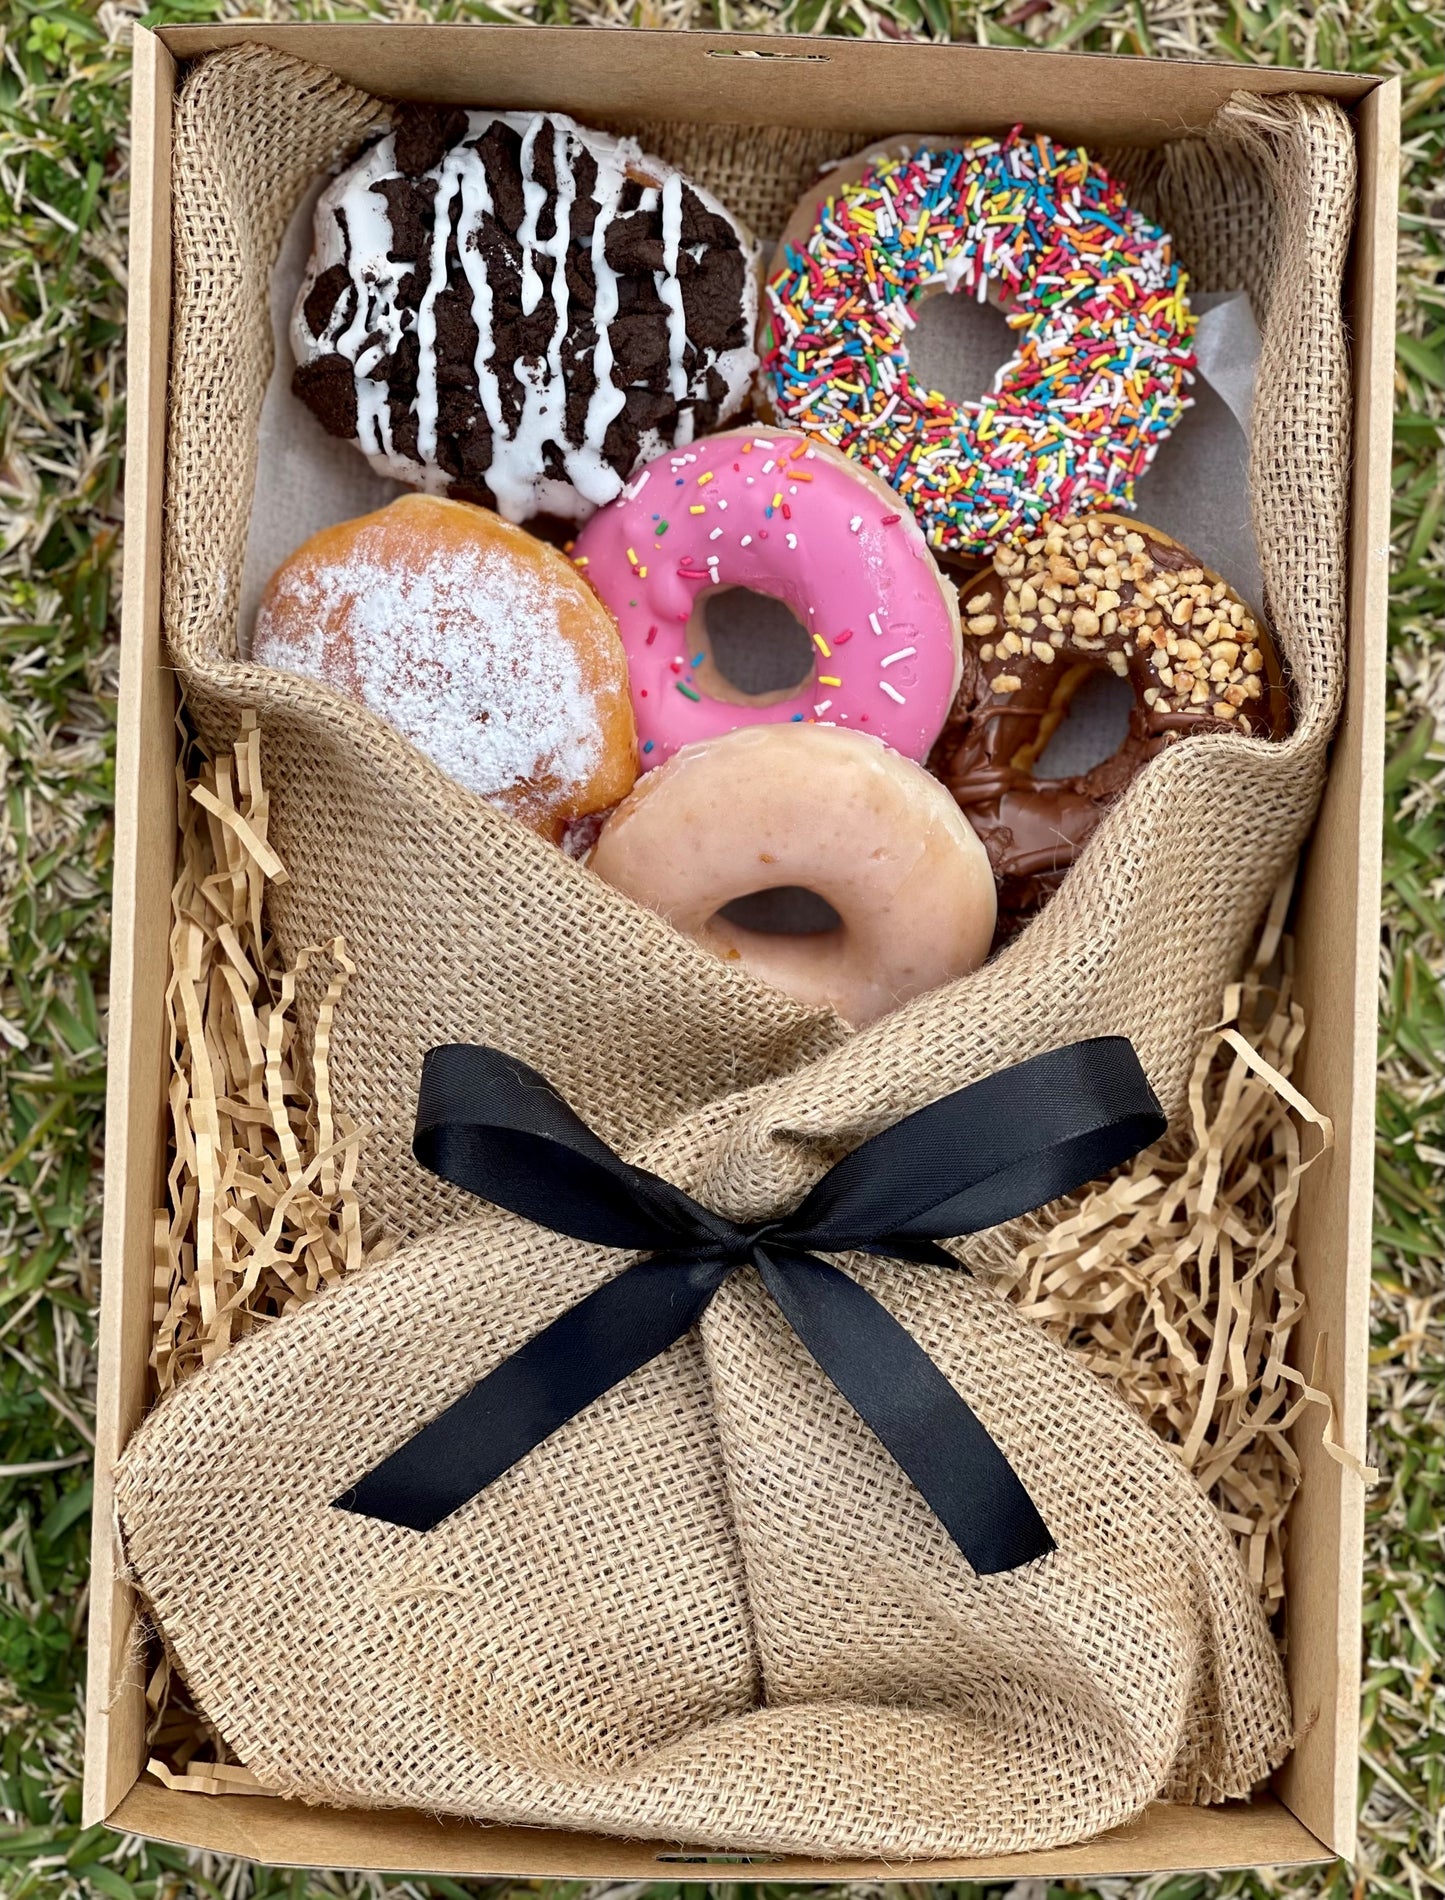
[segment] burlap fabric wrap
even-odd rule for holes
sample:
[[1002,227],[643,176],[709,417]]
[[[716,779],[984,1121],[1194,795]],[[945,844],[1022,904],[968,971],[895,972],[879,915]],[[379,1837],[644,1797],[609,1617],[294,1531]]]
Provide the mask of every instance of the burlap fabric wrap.
[[[310,179],[383,123],[385,108],[325,74],[255,48],[214,56],[187,76],[175,129],[176,274],[165,596],[166,635],[202,737],[223,747],[244,707],[260,712],[276,842],[290,871],[273,919],[288,949],[344,933],[359,966],[332,1035],[334,1093],[364,1125],[363,1201],[409,1245],[238,1348],[167,1400],[136,1437],[119,1473],[126,1556],[197,1696],[239,1755],[270,1786],[311,1802],[390,1805],[759,1850],[900,1856],[993,1853],[1073,1840],[1126,1820],[1154,1798],[1204,1802],[1242,1794],[1287,1752],[1291,1724],[1278,1658],[1229,1539],[1173,1453],[977,1278],[858,1258],[844,1262],[926,1346],[1007,1451],[1059,1542],[1058,1553],[1018,1573],[978,1580],[896,1467],[807,1356],[748,1272],[732,1278],[695,1334],[599,1402],[426,1537],[327,1508],[355,1477],[623,1261],[470,1202],[419,1171],[407,1152],[418,1065],[435,1040],[486,1040],[542,1069],[613,1145],[740,1220],[788,1206],[842,1151],[911,1110],[995,1068],[1079,1037],[1126,1032],[1171,1114],[1178,1110],[1196,1040],[1312,815],[1341,691],[1347,391],[1339,289],[1354,189],[1352,139],[1342,114],[1321,99],[1237,102],[1206,138],[1119,159],[1204,288],[1248,287],[1264,331],[1253,453],[1255,507],[1270,609],[1293,678],[1298,727],[1282,746],[1226,736],[1177,746],[1135,781],[1040,921],[987,968],[859,1033],[752,984],[448,781],[378,720],[316,687],[236,660],[236,609],[269,344],[266,281],[287,216]],[[872,137],[656,125],[643,136],[770,236],[820,160]]]

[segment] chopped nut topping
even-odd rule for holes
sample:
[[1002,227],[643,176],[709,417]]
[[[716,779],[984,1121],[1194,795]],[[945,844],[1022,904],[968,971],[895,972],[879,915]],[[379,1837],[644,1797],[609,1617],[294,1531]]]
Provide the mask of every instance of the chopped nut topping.
[[961,589],[968,633],[983,642],[977,650],[984,664],[1007,658],[1020,666],[1020,673],[999,672],[990,683],[995,694],[1020,692],[1028,665],[1052,666],[1056,655],[1100,655],[1112,672],[1125,678],[1148,659],[1156,684],[1140,685],[1143,704],[1152,710],[1194,709],[1251,728],[1239,709],[1265,697],[1263,633],[1248,607],[1201,567],[1161,564],[1180,559],[1152,543],[1148,535],[1096,514],[1077,521],[1050,523],[1026,545],[998,551],[993,569],[1001,585],[998,600],[977,581]]

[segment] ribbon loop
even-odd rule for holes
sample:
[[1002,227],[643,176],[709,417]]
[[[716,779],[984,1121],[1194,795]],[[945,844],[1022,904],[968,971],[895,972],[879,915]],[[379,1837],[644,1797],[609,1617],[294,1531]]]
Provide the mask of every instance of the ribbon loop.
[[664,1179],[623,1161],[576,1113],[545,1076],[518,1060],[485,1045],[450,1044],[435,1047],[424,1057],[412,1151],[420,1163],[442,1179],[550,1229],[596,1244],[636,1251],[705,1245],[738,1238],[738,1230]]
[[793,1213],[742,1228],[667,1181],[617,1157],[540,1073],[492,1048],[447,1044],[429,1052],[423,1067],[414,1148],[419,1161],[446,1180],[546,1227],[593,1243],[648,1254],[564,1312],[336,1500],[338,1507],[419,1531],[433,1528],[591,1403],[689,1332],[730,1273],[750,1263],[812,1356],[901,1466],[979,1575],[1015,1568],[1053,1550],[1053,1540],[1017,1474],[962,1397],[884,1305],[819,1253],[858,1251],[958,1269],[934,1243],[1009,1219],[1096,1178],[1162,1134],[1165,1120],[1128,1040],[1107,1037],[1049,1052],[940,1099],[860,1145],[826,1174]]
[[818,1182],[785,1226],[796,1244],[835,1251],[889,1252],[895,1240],[952,1238],[984,1230],[1036,1208],[1119,1165],[1163,1132],[1160,1111],[1127,1038],[1083,1040],[1023,1061],[919,1110],[861,1144]]

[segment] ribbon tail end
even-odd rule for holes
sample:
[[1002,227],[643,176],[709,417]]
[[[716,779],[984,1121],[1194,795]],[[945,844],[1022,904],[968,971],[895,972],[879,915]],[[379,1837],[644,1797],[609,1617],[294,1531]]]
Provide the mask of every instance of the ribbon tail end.
[[1057,1543],[1036,1513],[1033,1523],[1018,1525],[1017,1534],[1000,1543],[997,1549],[979,1549],[977,1535],[970,1539],[970,1547],[964,1552],[978,1576],[992,1576],[1018,1570],[1057,1551]]
[[434,1529],[447,1513],[440,1514],[417,1506],[412,1508],[394,1495],[372,1498],[364,1479],[331,1501],[329,1508],[423,1534]]

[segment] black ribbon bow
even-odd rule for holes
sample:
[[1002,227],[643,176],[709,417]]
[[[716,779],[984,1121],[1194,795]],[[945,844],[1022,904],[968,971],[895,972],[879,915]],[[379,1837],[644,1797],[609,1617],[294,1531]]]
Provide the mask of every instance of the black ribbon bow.
[[491,1047],[446,1044],[428,1052],[422,1072],[414,1145],[417,1160],[444,1179],[550,1229],[596,1244],[649,1254],[572,1306],[357,1482],[337,1503],[342,1509],[421,1531],[429,1530],[486,1487],[581,1410],[688,1332],[732,1271],[751,1264],[810,1353],[905,1471],[979,1575],[1011,1570],[1053,1550],[1053,1539],[1008,1460],[946,1377],[882,1304],[819,1253],[861,1252],[960,1270],[934,1241],[981,1230],[1035,1208],[1114,1168],[1163,1133],[1166,1121],[1127,1038],[1078,1042],[1003,1070],[937,1101],[863,1143],[828,1172],[792,1213],[752,1226],[738,1226],[670,1183],[617,1157],[540,1073]]

